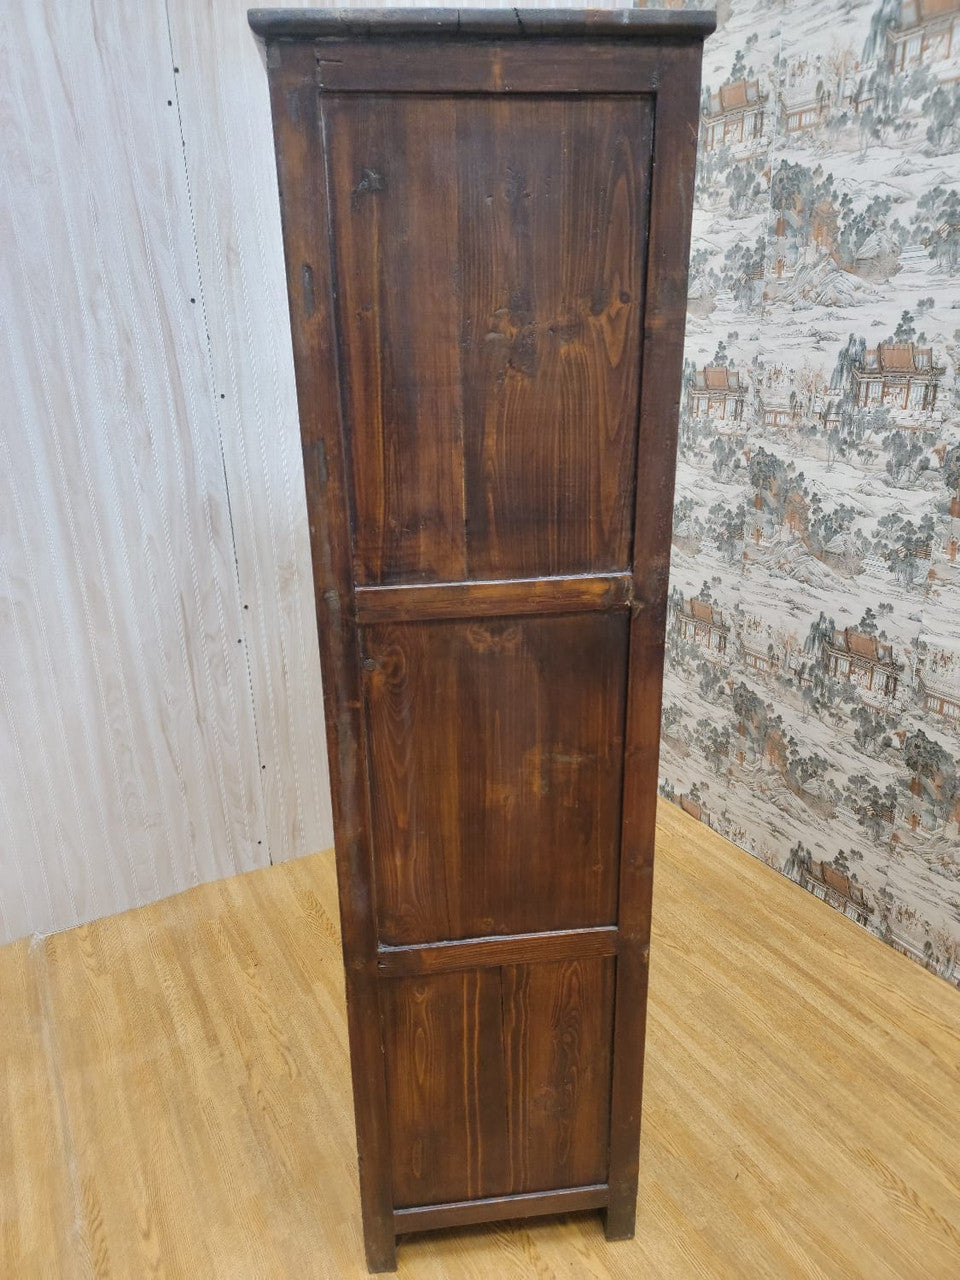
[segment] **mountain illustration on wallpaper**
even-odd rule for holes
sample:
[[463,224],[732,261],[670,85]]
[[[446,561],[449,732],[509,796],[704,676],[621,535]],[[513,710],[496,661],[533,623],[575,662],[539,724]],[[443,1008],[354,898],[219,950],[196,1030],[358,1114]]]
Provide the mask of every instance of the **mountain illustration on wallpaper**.
[[799,7],[762,0],[730,0],[719,5],[720,28],[706,46],[668,630],[661,793],[926,967],[960,986],[960,0],[817,0]]

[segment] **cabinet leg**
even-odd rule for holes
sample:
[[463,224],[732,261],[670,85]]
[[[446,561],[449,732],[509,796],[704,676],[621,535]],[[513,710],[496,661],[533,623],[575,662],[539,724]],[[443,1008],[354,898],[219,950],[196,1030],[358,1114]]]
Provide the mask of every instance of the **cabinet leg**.
[[372,1233],[365,1232],[365,1251],[368,1271],[372,1274],[392,1273],[397,1270],[396,1249],[396,1240],[393,1234],[376,1236]]
[[632,1239],[635,1235],[636,1217],[636,1194],[611,1198],[605,1213],[605,1236],[608,1241],[616,1241]]

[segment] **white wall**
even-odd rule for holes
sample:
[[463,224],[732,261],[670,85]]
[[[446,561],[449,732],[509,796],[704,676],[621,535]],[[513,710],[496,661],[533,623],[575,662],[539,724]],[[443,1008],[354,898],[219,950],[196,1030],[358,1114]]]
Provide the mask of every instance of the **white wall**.
[[308,547],[267,93],[261,58],[239,2],[209,6],[95,0],[94,4],[27,4],[2,34],[2,344],[0,354],[0,940],[59,929],[211,879],[332,844]]
[[33,0],[0,18],[2,173],[0,274],[0,940],[57,930],[215,878],[330,846],[332,837],[308,544],[266,76],[241,0],[44,0]]

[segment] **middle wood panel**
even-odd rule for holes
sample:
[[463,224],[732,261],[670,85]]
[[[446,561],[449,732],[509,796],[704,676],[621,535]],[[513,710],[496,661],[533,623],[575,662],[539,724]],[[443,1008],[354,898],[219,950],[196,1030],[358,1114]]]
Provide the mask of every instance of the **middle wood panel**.
[[617,917],[623,742],[629,613],[626,609],[569,615],[418,622],[364,627],[362,634],[371,767],[372,842],[380,942],[393,945],[614,924]]

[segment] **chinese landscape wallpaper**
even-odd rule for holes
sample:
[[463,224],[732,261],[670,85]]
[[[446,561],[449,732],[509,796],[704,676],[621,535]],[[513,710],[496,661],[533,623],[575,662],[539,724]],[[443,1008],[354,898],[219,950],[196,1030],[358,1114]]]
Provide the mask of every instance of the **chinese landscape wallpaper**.
[[960,0],[814,0],[801,6],[763,0],[720,0],[718,32],[706,45],[674,535],[661,754],[661,793],[934,972],[960,986]]

